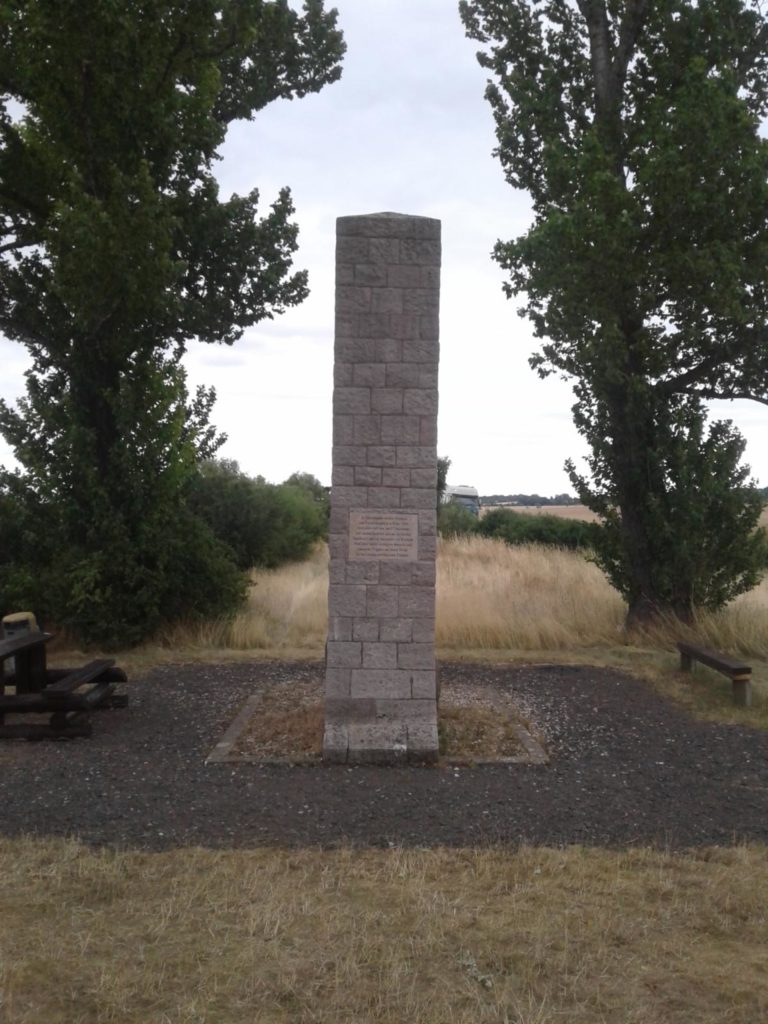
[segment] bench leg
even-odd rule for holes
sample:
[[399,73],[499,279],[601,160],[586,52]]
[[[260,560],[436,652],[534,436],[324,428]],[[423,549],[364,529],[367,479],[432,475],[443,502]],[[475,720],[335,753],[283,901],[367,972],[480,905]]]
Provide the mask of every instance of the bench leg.
[[748,679],[733,679],[732,686],[733,702],[735,706],[747,707],[751,706],[752,701],[751,686],[751,681]]

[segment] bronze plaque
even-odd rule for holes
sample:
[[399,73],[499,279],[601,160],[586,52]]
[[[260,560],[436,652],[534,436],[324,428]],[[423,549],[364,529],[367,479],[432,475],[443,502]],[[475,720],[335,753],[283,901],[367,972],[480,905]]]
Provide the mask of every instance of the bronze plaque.
[[372,509],[370,510],[351,510],[349,524],[349,561],[418,561],[418,513],[400,513]]

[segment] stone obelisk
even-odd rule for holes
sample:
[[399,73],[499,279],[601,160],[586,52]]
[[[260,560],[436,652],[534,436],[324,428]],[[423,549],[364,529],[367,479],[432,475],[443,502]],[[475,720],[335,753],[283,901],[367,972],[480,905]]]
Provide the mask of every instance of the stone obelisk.
[[333,412],[333,466],[330,531],[329,623],[326,664],[324,759],[337,762],[435,761],[438,753],[436,679],[434,647],[435,595],[438,366],[439,344],[440,220],[390,213],[338,218],[337,225],[335,352]]

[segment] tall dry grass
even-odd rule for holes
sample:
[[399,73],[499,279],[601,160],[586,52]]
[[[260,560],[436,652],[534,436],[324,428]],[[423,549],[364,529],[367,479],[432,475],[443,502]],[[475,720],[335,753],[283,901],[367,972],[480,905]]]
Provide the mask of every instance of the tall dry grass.
[[[511,547],[499,540],[469,536],[440,542],[438,553],[436,644],[444,652],[500,651],[558,652],[631,643],[666,649],[674,648],[674,640],[688,637],[734,653],[764,658],[768,647],[768,580],[715,615],[703,615],[693,628],[683,629],[678,622],[632,639],[624,636],[625,604],[599,569],[577,552],[532,545]],[[327,550],[320,546],[309,561],[253,574],[247,606],[235,619],[178,627],[163,634],[162,643],[173,650],[214,649],[236,651],[264,651],[321,656],[326,637],[327,617]]]
[[0,839],[0,1019],[11,1024],[192,1024],[562,1024],[756,1024],[768,1015],[765,950],[768,861],[762,848],[709,849],[684,855],[647,850],[614,851],[571,849],[362,851],[276,850],[227,851],[181,850],[158,854],[90,850],[73,842]]

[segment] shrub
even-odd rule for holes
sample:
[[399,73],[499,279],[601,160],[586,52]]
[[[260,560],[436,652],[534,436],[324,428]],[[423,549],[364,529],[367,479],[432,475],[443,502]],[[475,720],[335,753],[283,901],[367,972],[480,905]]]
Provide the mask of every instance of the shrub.
[[502,539],[511,545],[534,543],[554,547],[573,549],[591,549],[595,544],[596,532],[600,529],[596,524],[544,514],[536,515],[517,513],[508,509],[494,509],[481,519],[477,526],[477,532],[482,536]]

